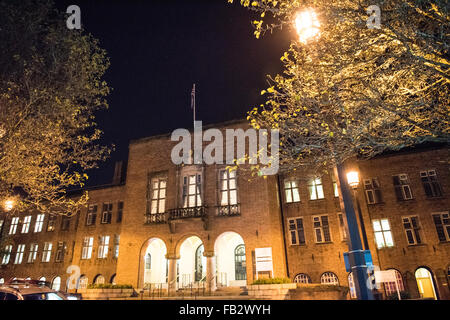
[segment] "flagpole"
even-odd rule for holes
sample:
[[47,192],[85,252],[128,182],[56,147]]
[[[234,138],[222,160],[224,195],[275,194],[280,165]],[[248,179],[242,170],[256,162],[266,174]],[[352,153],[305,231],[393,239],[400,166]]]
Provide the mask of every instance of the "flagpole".
[[192,97],[193,107],[192,105],[193,111],[193,116],[194,126],[195,128],[196,114],[196,108],[195,110],[196,106],[195,97],[196,93],[195,82],[193,85],[192,93]]

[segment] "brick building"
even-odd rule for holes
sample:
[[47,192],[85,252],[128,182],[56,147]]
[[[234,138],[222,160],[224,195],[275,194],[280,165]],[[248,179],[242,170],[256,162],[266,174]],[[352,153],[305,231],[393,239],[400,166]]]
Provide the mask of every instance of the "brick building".
[[[130,142],[126,179],[122,184],[117,177],[112,185],[89,189],[89,205],[70,219],[30,213],[14,217],[7,213],[0,214],[4,252],[1,258],[0,281],[14,277],[44,278],[66,288],[69,276],[80,289],[88,283],[112,282],[132,285],[136,288],[158,285],[175,289],[191,285],[204,285],[213,289],[219,286],[242,286],[256,279],[256,256],[261,248],[270,248],[273,277],[288,277],[297,282],[335,284],[352,287],[352,277],[345,271],[343,253],[348,251],[346,221],[340,206],[337,183],[331,174],[314,177],[305,172],[296,171],[282,176],[254,177],[244,168],[229,172],[223,164],[174,165],[171,160],[171,150],[177,143],[170,140],[170,135],[160,135]],[[361,234],[367,249],[371,250],[374,264],[383,269],[397,269],[398,287],[414,297],[450,298],[449,287],[450,240],[448,147],[422,149],[381,156],[369,161],[349,161],[346,165],[347,171],[358,171],[361,183],[354,191],[360,211]],[[245,123],[238,121],[219,125],[221,130],[248,127]],[[385,296],[395,293],[395,283],[388,283],[378,290]],[[271,272],[262,271],[257,276],[270,276]]]

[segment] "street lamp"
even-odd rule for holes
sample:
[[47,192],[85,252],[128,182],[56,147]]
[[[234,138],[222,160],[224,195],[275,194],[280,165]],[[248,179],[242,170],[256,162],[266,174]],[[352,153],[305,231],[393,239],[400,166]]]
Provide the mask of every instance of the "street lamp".
[[7,199],[9,200],[5,200],[4,205],[4,210],[7,211],[11,211],[13,208],[15,204],[15,201],[11,199]]
[[298,12],[295,19],[295,27],[297,32],[299,36],[300,41],[305,44],[311,39],[320,36],[320,23],[314,10],[312,9],[306,9],[306,10]]
[[358,172],[354,171],[350,172],[348,172],[347,175],[348,184],[354,189],[356,189],[359,183],[359,179]]

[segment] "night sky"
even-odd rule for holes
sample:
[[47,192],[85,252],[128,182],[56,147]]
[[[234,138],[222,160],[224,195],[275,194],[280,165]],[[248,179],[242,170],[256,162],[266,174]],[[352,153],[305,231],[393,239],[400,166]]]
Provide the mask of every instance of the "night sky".
[[107,50],[111,65],[104,78],[113,89],[108,99],[110,109],[97,113],[97,123],[104,132],[103,144],[115,144],[116,148],[108,162],[101,164],[101,168],[89,173],[90,177],[89,185],[105,184],[111,181],[115,160],[127,160],[128,144],[130,140],[173,131],[177,128],[192,128],[192,111],[190,107],[191,84],[196,83],[197,120],[201,120],[206,124],[244,118],[249,109],[264,102],[259,92],[267,87],[266,75],[281,72],[280,58],[294,35],[292,30],[277,31],[258,40],[254,38],[251,23],[254,14],[236,3],[232,5],[225,0],[158,0],[139,1],[135,0],[109,1],[57,0],[57,8],[64,12],[69,5],[76,4],[81,8],[81,20],[83,28],[100,40],[100,46]]

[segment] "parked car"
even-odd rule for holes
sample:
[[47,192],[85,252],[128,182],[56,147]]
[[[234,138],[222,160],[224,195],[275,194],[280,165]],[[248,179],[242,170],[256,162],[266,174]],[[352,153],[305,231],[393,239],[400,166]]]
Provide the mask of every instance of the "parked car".
[[74,300],[73,298],[69,298],[70,295],[59,292],[51,289],[48,283],[43,281],[35,280],[17,279],[13,279],[0,286],[0,300]]

